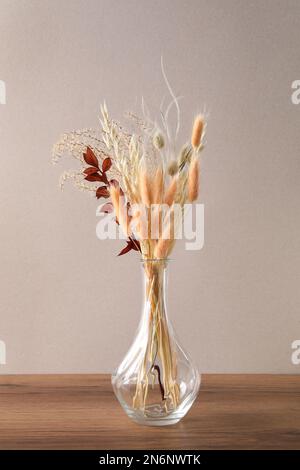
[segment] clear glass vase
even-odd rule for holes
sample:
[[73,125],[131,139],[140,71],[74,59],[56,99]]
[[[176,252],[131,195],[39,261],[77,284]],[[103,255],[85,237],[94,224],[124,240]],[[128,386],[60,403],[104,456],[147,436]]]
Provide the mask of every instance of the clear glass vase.
[[136,336],[131,347],[120,365],[112,376],[112,383],[114,391],[121,405],[129,417],[141,424],[158,426],[177,423],[188,411],[192,405],[198,393],[200,385],[200,376],[197,369],[186,353],[179,344],[167,315],[165,301],[167,260],[143,260],[142,265],[145,284],[145,299],[143,312]]

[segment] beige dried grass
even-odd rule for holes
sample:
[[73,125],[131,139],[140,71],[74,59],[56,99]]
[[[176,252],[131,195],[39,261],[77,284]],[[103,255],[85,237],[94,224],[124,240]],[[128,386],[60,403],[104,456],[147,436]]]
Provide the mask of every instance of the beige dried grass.
[[120,188],[113,185],[111,185],[109,189],[110,194],[116,217],[123,231],[126,236],[130,236],[132,232],[130,226],[130,218],[128,215],[124,196],[122,196]]
[[[171,208],[166,215],[164,220],[165,226],[164,224],[162,234],[161,236],[155,245],[154,250],[154,258],[160,259],[164,259],[168,257],[168,256],[171,251],[174,244],[174,212]],[[167,219],[167,224],[165,223]]]
[[175,175],[171,180],[170,184],[169,185],[165,194],[164,201],[164,203],[170,206],[174,203],[175,197],[177,191],[178,185],[178,179]]
[[190,166],[188,176],[188,200],[189,202],[193,202],[198,199],[199,187],[200,171],[199,166],[199,162],[198,158],[199,157],[193,156]]
[[149,208],[151,206],[152,202],[152,195],[151,180],[150,176],[145,169],[140,170],[139,179],[139,187],[140,199],[143,204],[147,207]]
[[163,200],[164,186],[164,175],[163,170],[160,166],[156,171],[153,181],[153,187],[152,192],[153,196],[152,201],[153,204],[161,204],[162,200]]
[[195,118],[192,132],[191,143],[194,149],[200,148],[199,147],[201,143],[201,140],[204,128],[204,119],[203,115],[199,115]]

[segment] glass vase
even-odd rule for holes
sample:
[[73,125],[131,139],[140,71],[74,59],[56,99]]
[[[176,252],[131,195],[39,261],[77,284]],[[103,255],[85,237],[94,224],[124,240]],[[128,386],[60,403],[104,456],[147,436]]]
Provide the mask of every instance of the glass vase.
[[187,354],[180,345],[175,335],[167,315],[165,298],[166,286],[166,275],[168,260],[142,260],[145,296],[144,307],[136,336],[128,352],[119,366],[112,376],[112,383],[114,391],[121,405],[129,417],[140,424],[157,426],[177,423],[188,411],[192,405],[198,393],[200,385],[200,376],[197,369]]

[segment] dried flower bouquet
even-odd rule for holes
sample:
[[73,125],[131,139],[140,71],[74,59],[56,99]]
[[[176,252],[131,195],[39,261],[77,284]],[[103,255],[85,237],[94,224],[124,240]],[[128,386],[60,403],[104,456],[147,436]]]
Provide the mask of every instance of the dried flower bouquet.
[[[184,213],[184,206],[187,202],[192,203],[198,198],[200,173],[199,162],[199,154],[204,146],[203,141],[206,125],[204,116],[200,114],[195,118],[189,142],[185,144],[176,156],[174,149],[179,127],[179,109],[177,100],[169,87],[172,95],[172,101],[165,112],[161,111],[162,121],[161,127],[151,120],[144,106],[144,115],[142,119],[131,113],[128,115],[134,127],[135,132],[128,132],[118,123],[110,118],[106,105],[101,106],[101,133],[88,129],[65,134],[54,147],[53,156],[55,162],[67,152],[79,161],[80,167],[77,171],[65,172],[61,179],[62,187],[66,180],[71,179],[79,189],[95,193],[97,199],[107,199],[100,211],[107,213],[114,212],[116,223],[120,226],[127,238],[127,244],[118,255],[123,255],[131,250],[139,251],[142,257],[146,281],[146,295],[148,331],[146,344],[143,350],[142,359],[136,370],[136,377],[131,395],[132,409],[151,415],[147,405],[153,387],[156,382],[160,396],[160,414],[168,415],[178,408],[181,399],[178,379],[176,349],[168,327],[164,305],[163,280],[165,264],[174,246],[176,230],[175,207]],[[177,127],[173,136],[168,123],[168,116],[173,106],[177,111]]]

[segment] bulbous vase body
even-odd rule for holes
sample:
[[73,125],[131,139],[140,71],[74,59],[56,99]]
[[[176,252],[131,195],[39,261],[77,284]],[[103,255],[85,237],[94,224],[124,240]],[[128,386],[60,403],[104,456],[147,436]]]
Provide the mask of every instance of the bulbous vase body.
[[145,288],[145,300],[141,319],[136,336],[128,352],[119,366],[112,376],[112,383],[114,391],[121,405],[129,417],[141,424],[156,426],[174,424],[180,420],[189,410],[198,394],[200,383],[200,376],[196,367],[179,343],[167,315],[165,299],[167,260],[143,260],[142,264]]

